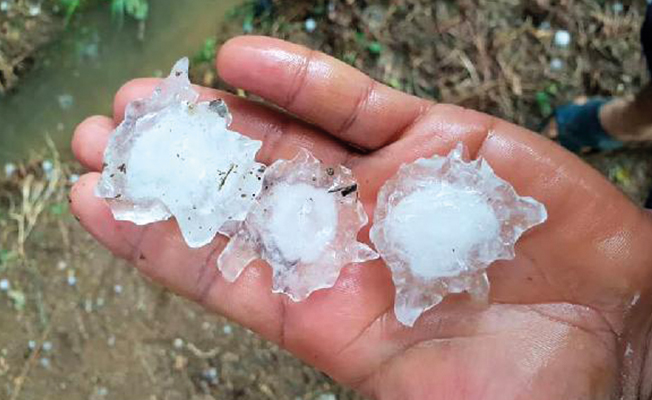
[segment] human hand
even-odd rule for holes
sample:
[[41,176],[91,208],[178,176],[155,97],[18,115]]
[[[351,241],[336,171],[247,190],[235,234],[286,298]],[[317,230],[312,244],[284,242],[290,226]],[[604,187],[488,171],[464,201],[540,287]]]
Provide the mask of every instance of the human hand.
[[[550,220],[526,234],[517,245],[515,260],[497,262],[488,270],[491,283],[490,303],[486,308],[472,304],[462,296],[452,296],[417,320],[414,329],[401,326],[392,314],[394,290],[389,272],[380,260],[346,267],[334,288],[313,293],[307,300],[296,304],[283,295],[271,294],[271,271],[261,260],[250,265],[234,284],[223,280],[214,263],[228,240],[222,236],[200,249],[188,249],[173,220],[144,227],[114,220],[106,203],[93,195],[109,134],[122,119],[127,102],[147,96],[160,80],[140,79],[129,82],[116,95],[113,118],[94,116],[81,123],[74,134],[73,149],[80,162],[93,172],[84,175],[71,191],[72,210],[86,229],[115,254],[131,260],[141,272],[157,282],[253,330],[363,394],[380,399],[589,399],[636,398],[650,394],[652,382],[642,383],[651,372],[645,362],[649,335],[652,271],[652,218],[578,158],[546,139],[504,121],[469,110],[419,99],[383,86],[335,59],[290,43],[263,37],[240,37],[223,45],[216,64],[224,81],[258,95],[296,116],[212,89],[201,88],[202,100],[225,98],[234,116],[233,129],[265,143],[257,158],[266,165],[279,158],[289,159],[303,146],[324,162],[351,167],[360,184],[360,199],[372,217],[378,190],[401,164],[437,154],[445,154],[459,141],[464,141],[473,157],[484,156],[498,175],[512,184],[520,195],[531,196],[545,204]],[[360,236],[368,243],[368,226]]]

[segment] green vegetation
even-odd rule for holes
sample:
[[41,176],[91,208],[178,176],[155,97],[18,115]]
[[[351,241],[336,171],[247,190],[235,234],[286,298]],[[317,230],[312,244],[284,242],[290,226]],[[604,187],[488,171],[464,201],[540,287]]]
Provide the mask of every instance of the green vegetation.
[[148,0],[56,0],[59,8],[64,15],[67,23],[84,7],[101,3],[109,2],[112,16],[116,20],[121,24],[123,23],[125,16],[132,18],[138,21],[142,21],[146,20],[149,14],[149,4]]
[[247,0],[227,13],[227,20],[242,20],[242,28],[244,33],[250,33],[259,25],[269,26],[275,22],[273,17],[272,2],[270,1],[265,1]]
[[15,251],[6,249],[0,249],[0,267],[2,267],[12,261],[18,258],[18,254]]
[[149,14],[149,5],[148,0],[110,0],[111,4],[111,13],[121,24],[125,16],[128,16],[138,21],[142,21],[146,20]]
[[543,90],[536,92],[535,97],[536,102],[538,106],[539,112],[543,118],[548,117],[553,114],[554,110],[553,104],[555,103],[555,99],[559,93],[559,89],[557,84],[553,82],[547,85],[547,87]]
[[83,0],[58,0],[58,4],[62,11],[65,16],[66,22],[67,24],[71,19],[78,11],[82,4]]
[[215,37],[211,37],[206,39],[198,52],[194,55],[193,60],[194,63],[210,63],[214,60],[216,55],[217,41]]

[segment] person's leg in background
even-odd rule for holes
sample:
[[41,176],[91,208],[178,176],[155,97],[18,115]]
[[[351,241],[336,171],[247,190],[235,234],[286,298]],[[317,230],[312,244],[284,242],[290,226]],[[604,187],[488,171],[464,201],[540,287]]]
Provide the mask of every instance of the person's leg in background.
[[[635,96],[624,98],[617,98],[605,104],[600,111],[600,121],[606,132],[618,139],[624,141],[648,141],[652,140],[652,83],[648,83],[646,87]],[[641,37],[643,48],[649,69],[652,76],[652,5],[648,4],[645,20],[641,32]]]
[[[652,141],[652,80],[636,95],[626,97],[610,99],[593,99],[583,104],[570,104],[557,108],[551,122],[545,130],[545,134],[558,139],[561,145],[574,152],[581,152],[587,150],[612,150],[622,146],[624,142],[633,142]],[[641,31],[641,40],[648,68],[652,78],[652,0],[648,0],[646,14]],[[646,203],[646,208],[652,208],[652,191]]]

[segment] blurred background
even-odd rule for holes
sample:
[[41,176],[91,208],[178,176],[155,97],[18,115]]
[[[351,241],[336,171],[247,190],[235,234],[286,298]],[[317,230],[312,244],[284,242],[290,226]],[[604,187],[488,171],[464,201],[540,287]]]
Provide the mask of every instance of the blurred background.
[[[124,82],[134,77],[166,75],[176,59],[187,55],[192,59],[192,81],[249,96],[220,82],[212,62],[219,47],[228,38],[243,34],[272,35],[324,51],[398,89],[433,100],[454,103],[486,112],[539,131],[556,106],[587,96],[620,96],[635,93],[648,79],[638,37],[646,1],[578,0],[404,0],[370,1],[336,0],[304,1],[278,0],[0,0],[0,399],[126,399],[165,400],[254,399],[329,400],[358,398],[316,371],[224,319],[206,315],[200,308],[142,279],[135,271],[95,244],[68,212],[67,192],[82,171],[72,159],[68,145],[75,125],[91,114],[110,114],[113,95]],[[637,202],[642,204],[652,184],[652,149],[643,145],[607,153],[589,154],[583,157]]]

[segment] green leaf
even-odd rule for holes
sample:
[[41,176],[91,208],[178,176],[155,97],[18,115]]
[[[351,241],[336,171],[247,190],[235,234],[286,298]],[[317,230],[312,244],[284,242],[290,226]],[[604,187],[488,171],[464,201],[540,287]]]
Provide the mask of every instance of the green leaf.
[[125,10],[125,6],[124,1],[126,0],[111,0],[111,8],[110,6],[112,17],[119,23],[117,24],[122,25],[124,20]]
[[612,181],[619,184],[627,187],[632,184],[632,174],[628,169],[620,165],[613,167],[609,172],[609,176]]
[[383,48],[382,44],[378,42],[375,41],[368,44],[368,49],[370,53],[374,55],[378,55],[382,52]]
[[65,17],[65,24],[67,25],[75,14],[81,5],[81,0],[59,0],[59,4],[64,11]]
[[142,21],[147,19],[149,11],[149,5],[147,0],[126,0],[125,9],[127,14],[137,20]]
[[354,52],[347,52],[342,56],[343,61],[350,65],[354,65],[355,62],[357,58],[357,54]]
[[545,117],[546,117],[552,114],[553,110],[549,96],[546,92],[540,91],[535,94],[535,99],[538,105],[540,113]]
[[243,23],[243,32],[248,33],[249,33],[253,32],[254,26],[254,20],[255,16],[253,12],[246,15],[245,16]]
[[149,4],[148,0],[111,0],[111,11],[113,18],[117,20],[119,24],[123,24],[125,15],[139,21],[143,21],[147,19],[149,14]]
[[392,87],[396,89],[400,90],[403,88],[401,83],[399,79],[395,77],[394,77],[389,80],[388,84]]
[[22,291],[18,290],[10,290],[7,294],[9,295],[8,296],[12,301],[16,310],[20,311],[24,309],[26,304],[26,299],[25,295]]
[[201,53],[203,61],[210,62],[214,60],[216,56],[216,51],[217,43],[216,38],[212,37],[205,40]]
[[18,254],[15,252],[11,250],[5,249],[0,249],[0,265],[6,264],[18,258]]
[[68,213],[68,205],[65,203],[56,203],[50,206],[50,213],[56,216],[61,216]]

